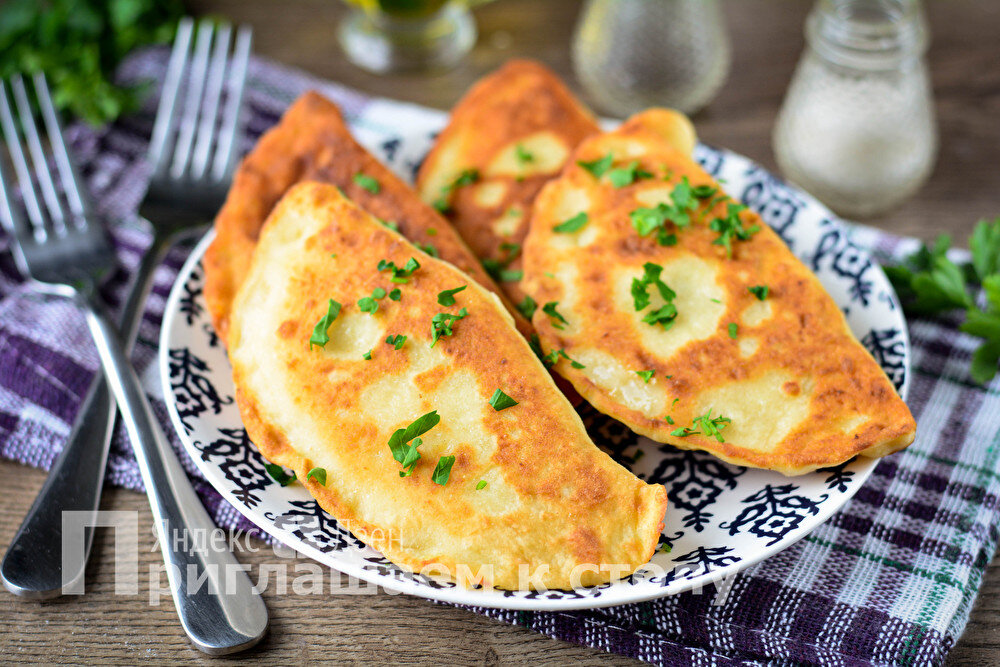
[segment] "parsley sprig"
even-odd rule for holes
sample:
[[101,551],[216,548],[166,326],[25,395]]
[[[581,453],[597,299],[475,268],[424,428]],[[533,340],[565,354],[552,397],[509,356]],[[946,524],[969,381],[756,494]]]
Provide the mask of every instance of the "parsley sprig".
[[329,341],[328,330],[339,314],[342,307],[341,303],[329,298],[327,313],[319,320],[315,326],[309,341],[310,351],[315,344],[323,348]]
[[405,284],[409,282],[409,279],[416,270],[420,268],[420,264],[415,258],[411,257],[405,264],[403,268],[397,267],[394,262],[383,259],[379,261],[377,268],[379,272],[388,271],[391,273],[390,281],[397,284]]
[[747,228],[745,227],[739,214],[748,208],[741,204],[730,203],[727,207],[726,217],[717,217],[711,221],[709,228],[718,233],[718,237],[713,241],[713,245],[722,245],[726,250],[727,257],[732,258],[732,244],[733,240],[747,241],[760,230],[760,225],[754,224]]
[[983,339],[971,357],[970,374],[974,381],[984,384],[995,378],[1000,360],[1000,217],[990,222],[980,221],[976,226],[970,239],[971,262],[957,264],[946,255],[952,241],[948,235],[940,235],[932,246],[925,245],[898,265],[885,267],[886,273],[896,290],[905,311],[909,314],[927,317],[958,309],[965,310],[965,320],[959,327],[961,331]]
[[404,470],[399,471],[399,477],[405,477],[411,475],[420,455],[417,449],[422,443],[421,436],[437,425],[440,421],[440,415],[434,410],[419,417],[404,428],[398,429],[391,435],[388,444],[394,459],[403,466]]
[[731,419],[720,415],[712,418],[712,410],[710,407],[705,414],[694,418],[692,421],[692,427],[687,427],[676,429],[670,435],[677,437],[685,437],[700,434],[710,437],[714,437],[718,442],[722,443],[726,442],[720,433],[731,424]]
[[717,190],[710,186],[692,186],[685,175],[679,183],[675,185],[670,194],[670,203],[661,202],[655,207],[640,207],[630,213],[631,224],[642,237],[656,231],[659,245],[671,246],[676,244],[677,238],[666,225],[669,221],[678,229],[688,228],[692,222],[691,214],[698,208],[700,201],[712,197]]
[[445,313],[439,313],[432,317],[432,342],[430,346],[432,349],[441,337],[453,335],[453,327],[455,323],[465,318],[468,314],[467,309],[463,307],[456,315]]
[[633,278],[631,289],[635,309],[638,313],[649,306],[651,298],[648,290],[649,286],[654,286],[664,301],[664,305],[645,314],[642,321],[651,325],[659,324],[666,330],[670,329],[678,315],[678,310],[672,302],[677,294],[660,278],[663,267],[647,261],[644,265],[644,274],[638,278]]
[[529,343],[530,347],[546,368],[550,368],[556,364],[560,358],[567,359],[573,368],[582,369],[587,366],[573,359],[567,355],[564,349],[555,349],[545,353],[541,346],[540,340],[537,334],[532,334]]

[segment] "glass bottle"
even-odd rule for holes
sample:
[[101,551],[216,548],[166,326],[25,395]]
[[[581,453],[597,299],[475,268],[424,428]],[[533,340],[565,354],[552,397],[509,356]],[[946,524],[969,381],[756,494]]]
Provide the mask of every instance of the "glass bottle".
[[919,0],[818,0],[806,23],[807,46],[794,75],[774,129],[773,142],[776,159],[785,176],[842,215],[865,218],[888,210],[915,192],[930,174],[936,154],[937,132],[927,68],[923,59],[929,37]]
[[577,76],[595,103],[608,112],[625,116],[652,106],[672,107],[690,114],[702,108],[713,98],[726,79],[730,63],[730,44],[718,3],[714,0],[588,0],[580,15],[573,43],[573,61]]

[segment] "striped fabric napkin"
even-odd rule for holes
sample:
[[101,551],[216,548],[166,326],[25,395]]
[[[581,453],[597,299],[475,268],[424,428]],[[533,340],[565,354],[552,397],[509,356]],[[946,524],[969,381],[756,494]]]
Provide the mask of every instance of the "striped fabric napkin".
[[[971,384],[967,371],[974,340],[958,332],[954,320],[911,320],[914,351],[913,380],[909,403],[919,423],[917,442],[907,450],[882,461],[871,478],[843,510],[799,543],[738,575],[721,605],[714,591],[691,593],[639,604],[570,613],[539,613],[481,609],[474,611],[555,637],[660,664],[737,664],[771,662],[839,664],[940,664],[962,633],[984,573],[997,545],[1000,503],[1000,381],[986,388]],[[0,236],[0,456],[47,469],[60,450],[83,395],[99,364],[77,310],[63,301],[41,300],[22,285]],[[112,220],[127,220],[144,192],[147,176],[141,164],[152,122],[152,108],[100,131],[78,125],[70,129],[72,145],[97,203]],[[291,100],[307,88],[316,88],[339,103],[350,121],[371,131],[366,115],[391,111],[398,117],[433,114],[413,105],[378,100],[263,60],[254,60],[248,95],[249,144],[276,121]],[[133,357],[168,433],[172,433],[161,398],[155,356],[163,305],[186,252],[177,248],[158,271]],[[150,237],[139,227],[125,221],[115,227],[114,236],[124,271],[106,287],[110,303],[120,303],[128,275]],[[139,490],[142,482],[123,434],[116,435],[107,476],[111,483]],[[219,525],[254,529],[203,481],[186,455],[180,456]],[[915,243],[859,227],[855,239],[883,259],[899,258]],[[167,53],[159,50],[140,53],[122,65],[124,79],[162,78]]]

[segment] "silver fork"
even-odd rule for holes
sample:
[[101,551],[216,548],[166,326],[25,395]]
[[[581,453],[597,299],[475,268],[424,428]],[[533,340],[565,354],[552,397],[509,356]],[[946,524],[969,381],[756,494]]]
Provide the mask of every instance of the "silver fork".
[[[23,219],[11,200],[8,177],[0,168],[0,221],[13,239],[12,250],[17,267],[43,292],[69,298],[81,307],[96,344],[108,384],[119,405],[146,486],[175,604],[185,631],[198,648],[209,653],[229,653],[253,646],[264,636],[268,622],[266,607],[232,553],[211,538],[217,531],[155,419],[116,329],[98,296],[97,285],[115,261],[102,228],[95,224],[88,203],[78,188],[69,155],[64,144],[44,77],[36,74],[33,82],[64,194],[61,199],[47,164],[43,145],[31,113],[26,87],[20,76],[12,77],[11,84],[27,150],[22,146],[4,85],[0,81],[0,127],[12,159],[28,220]],[[29,154],[41,196],[37,193],[25,153]]]
[[[194,22],[187,17],[179,23],[152,134],[149,158],[154,168],[152,183],[139,211],[152,224],[153,242],[139,263],[121,314],[120,331],[128,350],[136,337],[155,268],[161,263],[167,250],[177,241],[197,235],[221,205],[234,170],[240,132],[240,112],[251,42],[251,31],[245,25],[238,30],[231,58],[229,52],[233,26],[202,21],[196,33]],[[42,599],[81,589],[93,531],[86,531],[81,560],[63,563],[61,520],[64,511],[97,511],[117,409],[102,375],[97,376],[86,394],[63,451],[54,464],[45,483],[0,564],[0,578],[8,589],[21,596]]]

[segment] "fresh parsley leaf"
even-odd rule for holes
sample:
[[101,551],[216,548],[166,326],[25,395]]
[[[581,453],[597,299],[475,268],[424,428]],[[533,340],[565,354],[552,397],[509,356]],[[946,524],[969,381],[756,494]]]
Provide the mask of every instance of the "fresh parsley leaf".
[[435,246],[429,244],[425,244],[415,243],[417,247],[428,255],[435,258],[439,258],[439,254]]
[[734,322],[730,322],[728,325],[728,334],[731,339],[736,339],[738,335],[738,325]]
[[577,161],[577,164],[592,174],[595,178],[599,178],[605,174],[611,167],[613,163],[613,156],[610,152],[600,159],[588,162],[586,161]]
[[572,367],[578,369],[586,368],[585,366],[569,357],[563,349],[553,350],[548,353],[544,352],[537,334],[532,334],[529,340],[529,345],[544,366],[548,368],[553,366],[558,362],[559,358],[563,358],[570,362]]
[[769,287],[765,285],[749,286],[748,291],[754,295],[758,300],[762,301],[766,300],[769,294]]
[[655,370],[645,370],[643,371],[635,371],[636,374],[643,379],[647,385],[655,373]]
[[367,360],[371,360],[372,356],[371,357],[372,352],[371,348],[370,350],[363,354],[363,359],[367,361]]
[[484,480],[480,480],[476,485],[475,489],[477,490],[481,490],[487,486],[487,482]]
[[973,380],[981,384],[985,384],[994,378],[997,372],[998,363],[1000,363],[1000,340],[990,340],[981,344],[973,353],[970,368],[970,374]]
[[401,291],[399,288],[395,288],[387,294],[390,300],[396,301],[400,301],[401,297]]
[[455,323],[465,318],[468,314],[467,309],[463,307],[457,315],[453,315],[445,313],[438,313],[432,319],[432,342],[430,346],[433,348],[441,337],[453,335],[453,327]]
[[665,420],[668,424],[672,425],[676,424],[670,415],[665,416]]
[[450,197],[454,190],[475,183],[481,178],[478,170],[474,168],[469,168],[461,171],[452,181],[441,188],[440,196],[433,202],[432,206],[441,213],[446,213],[450,211]]
[[635,310],[639,312],[645,309],[651,302],[648,287],[652,285],[657,289],[664,302],[663,306],[648,313],[643,317],[642,321],[651,325],[660,324],[665,329],[669,329],[678,315],[677,307],[672,303],[677,294],[660,279],[663,267],[659,265],[647,262],[644,266],[644,274],[639,278],[633,278],[631,289]]
[[307,474],[307,480],[316,480],[320,485],[325,486],[327,478],[327,473],[324,468],[314,467]]
[[981,283],[989,276],[1000,273],[1000,218],[996,218],[992,223],[982,220],[978,222],[970,238],[970,248],[972,256],[972,264]]
[[694,418],[692,421],[692,427],[685,427],[672,431],[671,435],[677,437],[686,437],[691,435],[702,434],[709,437],[714,437],[718,442],[722,443],[726,442],[720,432],[731,424],[731,420],[721,415],[713,418],[711,415],[712,409],[710,408],[705,414]]
[[495,280],[499,282],[506,282],[519,281],[523,276],[523,271],[519,270],[510,270],[506,268],[516,259],[520,252],[521,248],[520,244],[506,242],[500,245],[500,250],[505,254],[499,259],[489,258],[482,260],[482,265],[489,275]]
[[401,464],[406,460],[410,441],[418,438],[426,433],[441,421],[436,409],[419,417],[404,428],[398,429],[391,435],[388,444],[394,459]]
[[535,158],[533,154],[526,149],[521,144],[517,144],[515,148],[515,153],[518,163],[525,164],[533,162]]
[[407,447],[403,455],[403,460],[400,462],[404,470],[399,471],[399,477],[406,477],[412,475],[416,463],[420,460],[421,456],[417,449],[424,443],[420,437],[415,437]]
[[439,460],[432,474],[432,481],[437,484],[442,485],[447,485],[452,467],[456,459],[454,455],[449,456],[442,456]]
[[494,408],[495,411],[499,411],[518,405],[518,402],[498,388],[494,393],[489,401],[490,405]]
[[403,346],[407,340],[407,336],[399,334],[394,335],[389,335],[385,340],[386,343],[394,346],[395,350],[400,350]]
[[397,222],[391,221],[387,221],[380,218],[376,218],[378,222],[387,228],[397,232],[399,232],[399,227]]
[[530,296],[526,295],[524,299],[516,306],[518,310],[524,317],[530,321],[537,309],[538,305],[536,301]]
[[437,229],[433,228],[429,228],[426,232],[428,236],[436,236],[438,232],[437,233]]
[[564,329],[564,325],[569,323],[557,310],[558,302],[556,301],[545,303],[542,309],[549,317],[553,327],[560,330]]
[[339,302],[329,299],[327,313],[319,320],[315,326],[309,341],[310,351],[315,344],[323,348],[329,340],[328,330],[339,314],[342,306]]
[[374,298],[366,296],[360,299],[357,303],[358,306],[361,311],[374,314],[378,309],[378,303]]
[[738,214],[748,208],[741,204],[729,204],[727,208],[727,215],[723,217],[717,217],[711,221],[709,228],[718,233],[718,237],[713,241],[713,245],[722,245],[726,250],[727,257],[732,258],[732,246],[733,240],[747,241],[760,230],[760,225],[754,224],[748,228],[744,227],[743,222]]
[[361,172],[359,172],[354,175],[352,179],[355,184],[372,194],[379,194],[381,188],[379,183],[376,179]]
[[462,285],[462,286],[449,290],[444,290],[438,293],[438,303],[442,306],[450,306],[454,305],[456,301],[454,295],[466,289],[468,285]]
[[640,168],[638,160],[634,160],[624,167],[617,168],[610,171],[608,175],[609,180],[615,188],[621,188],[632,184],[638,180],[646,178],[652,178],[653,174]]
[[280,486],[284,487],[296,480],[296,473],[293,471],[290,475],[286,473],[283,467],[277,464],[268,463],[264,465],[266,471]]
[[420,264],[415,258],[411,257],[402,268],[397,267],[394,262],[383,259],[379,261],[377,268],[379,272],[387,271],[391,273],[390,281],[399,284],[405,284],[409,282],[409,279],[416,270],[420,268]]
[[372,295],[373,298],[378,300],[384,298],[386,295],[386,289],[378,287],[373,290]]
[[588,215],[585,211],[580,213],[553,227],[553,231],[560,233],[573,233],[582,229],[588,222]]

